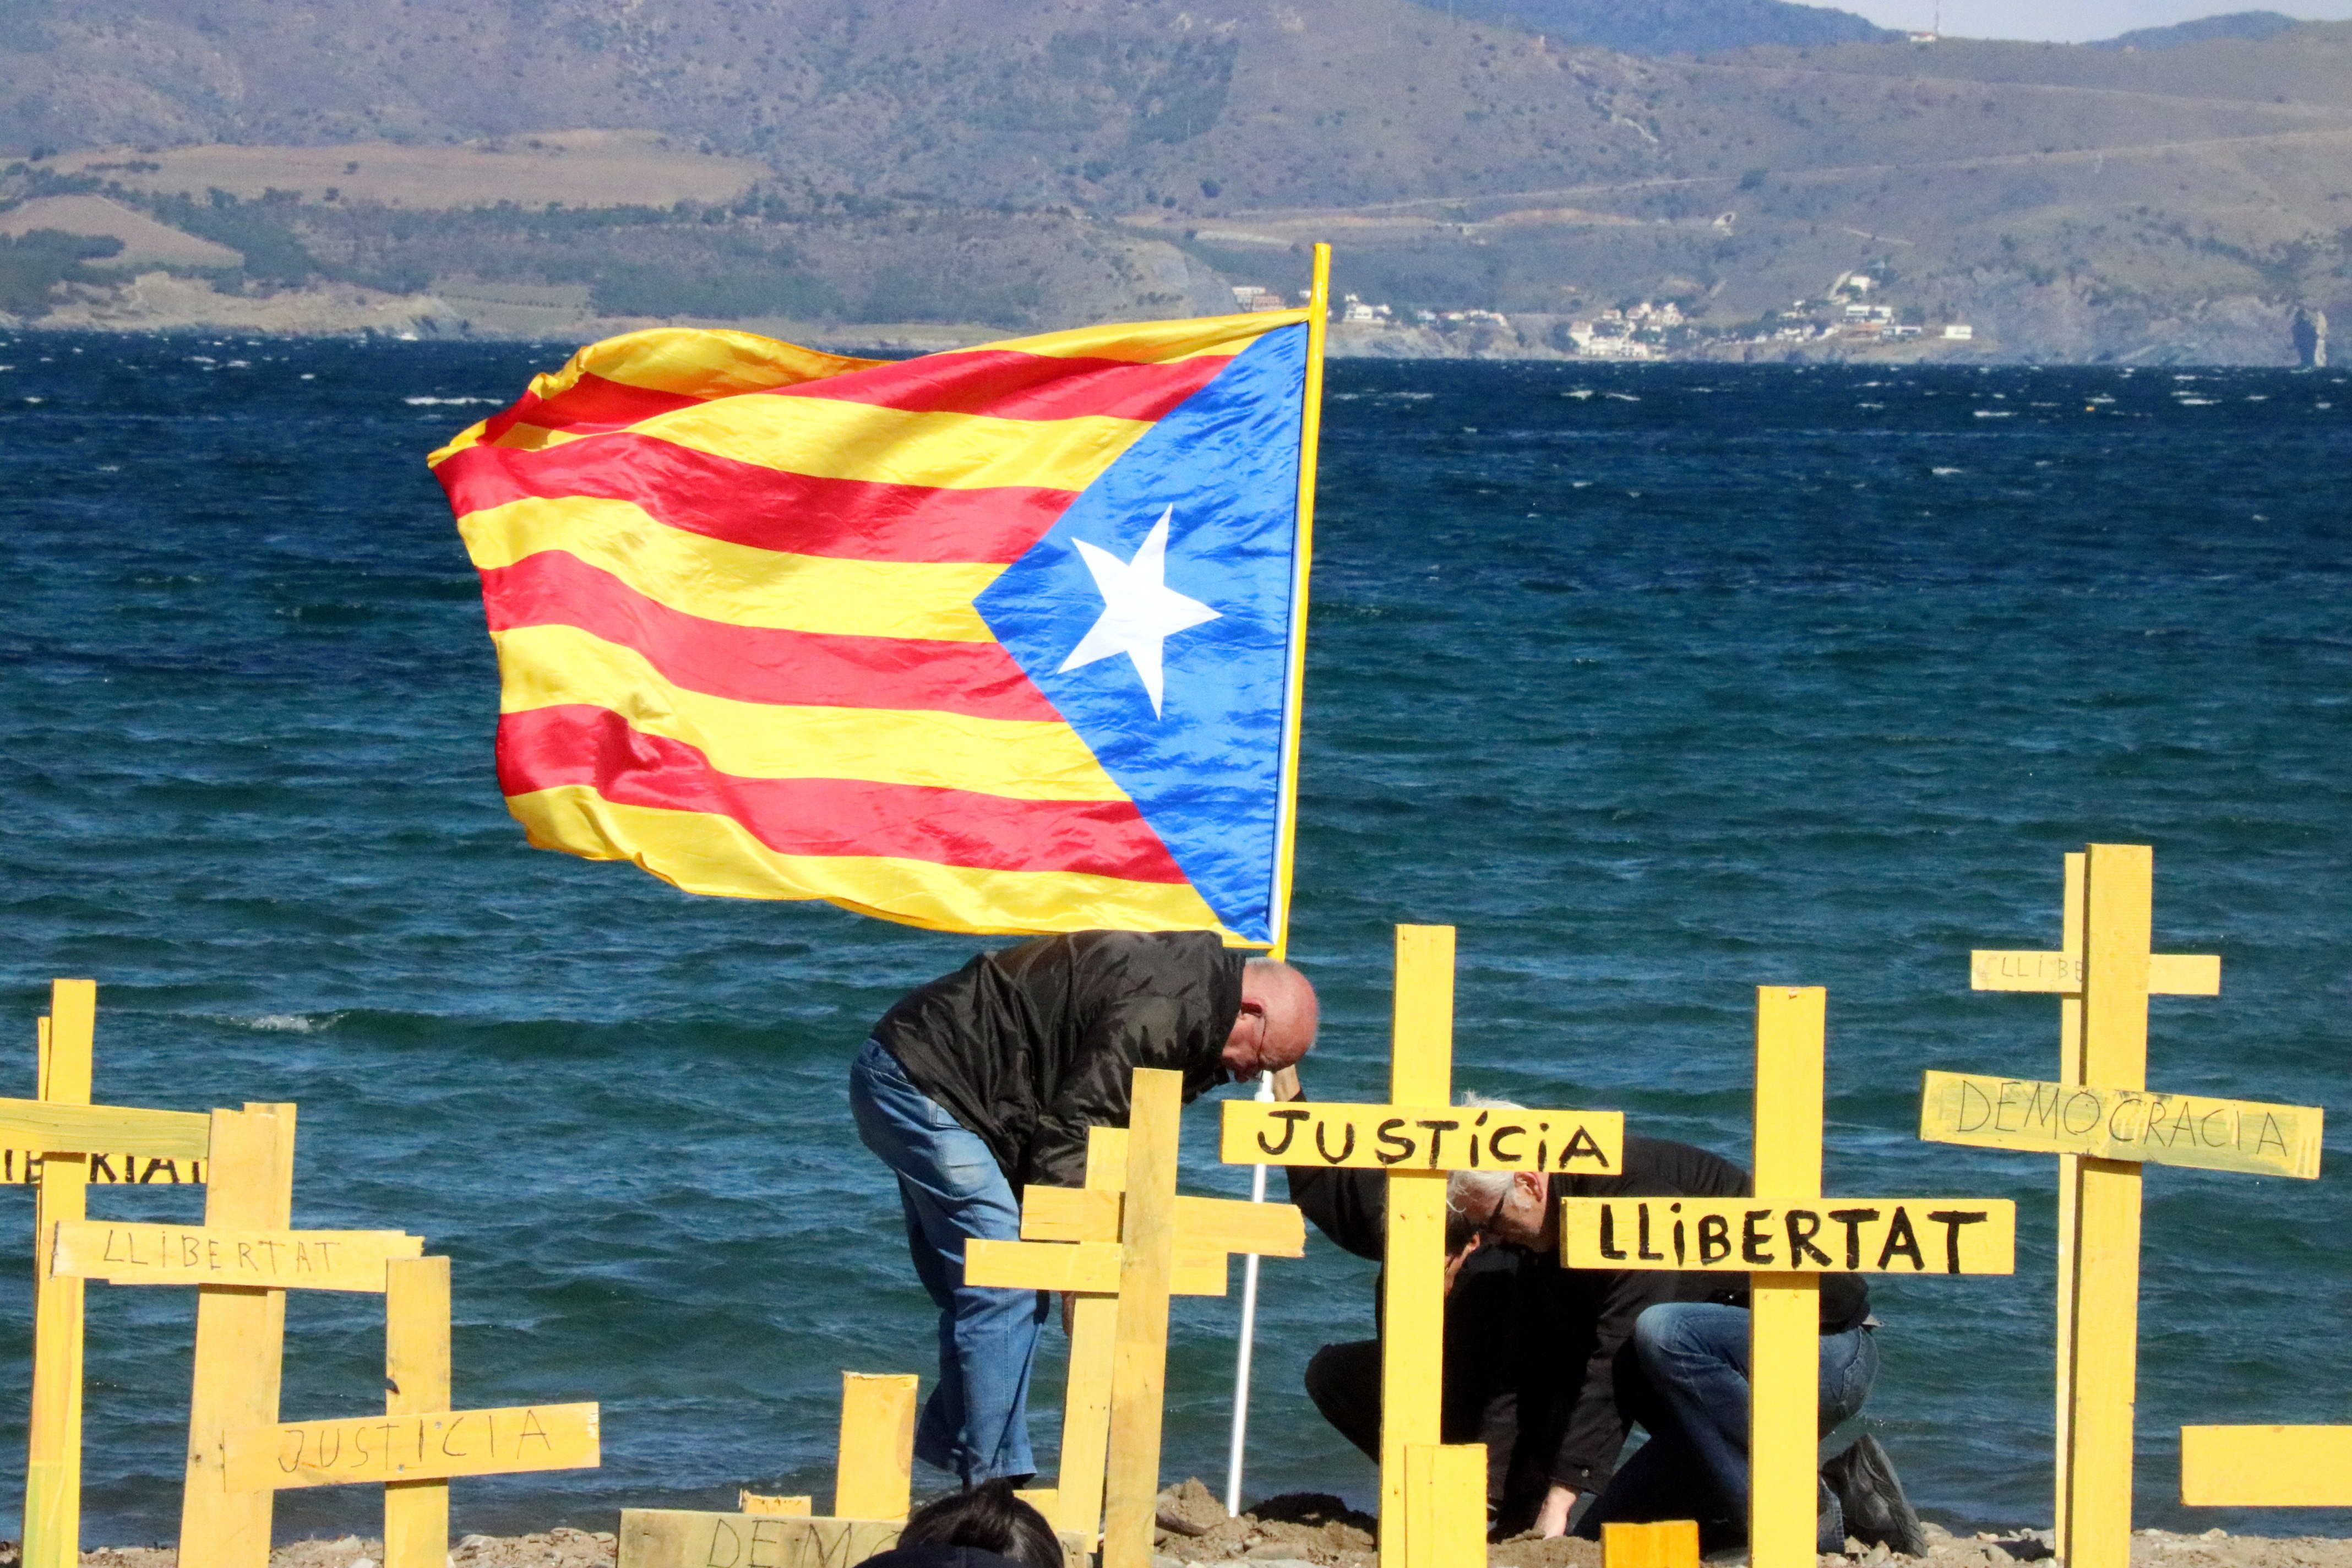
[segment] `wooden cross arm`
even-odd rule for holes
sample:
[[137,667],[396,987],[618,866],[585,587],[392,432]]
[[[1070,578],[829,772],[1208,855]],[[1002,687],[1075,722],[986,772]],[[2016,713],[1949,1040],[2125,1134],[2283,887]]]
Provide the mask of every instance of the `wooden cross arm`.
[[766,1568],[837,1568],[858,1563],[896,1545],[904,1521],[715,1512],[699,1510],[622,1509],[616,1554],[622,1568],[708,1568],[713,1564]]
[[[2080,995],[2083,983],[2083,959],[2064,952],[1989,950],[1974,950],[1969,957],[1972,990],[2022,992]],[[2221,994],[2221,958],[2217,955],[2149,954],[2148,988],[2149,994],[2212,996]]]
[[2251,1102],[1928,1070],[1923,1076],[1920,1131],[1922,1141],[2309,1179],[2319,1174],[2324,1121],[2321,1108]]
[[237,1428],[226,1433],[222,1445],[224,1482],[230,1491],[272,1490],[326,1485],[370,1483],[593,1467],[601,1465],[599,1405],[587,1403],[378,1416]]
[[1622,1165],[1623,1118],[1622,1112],[1298,1102],[1280,1103],[1234,1100],[1223,1102],[1220,1158],[1225,1163],[1297,1165],[1412,1171],[1485,1169],[1615,1173]]
[[1562,1265],[1573,1268],[1822,1273],[2007,1274],[2014,1271],[2015,1204],[2008,1200],[1976,1198],[1825,1198],[1793,1202],[1735,1198],[1562,1198],[1560,1237]]
[[305,1231],[239,1229],[98,1221],[59,1221],[56,1229],[50,1272],[54,1277],[95,1279],[123,1285],[219,1285],[384,1293],[388,1260],[422,1257],[423,1238],[394,1231]]
[[2181,1501],[2190,1506],[2284,1507],[2352,1507],[2352,1426],[2217,1426],[2181,1427]]
[[[964,1279],[966,1284],[990,1288],[1032,1289],[1113,1296],[1118,1291],[1122,1247],[1116,1242],[1049,1243],[976,1239],[966,1242]],[[1175,1254],[1171,1294],[1222,1297],[1227,1291],[1227,1254],[1223,1251],[1191,1251],[1180,1247]]]
[[209,1156],[211,1118],[205,1114],[137,1108],[84,1105],[0,1098],[0,1146],[60,1153],[104,1153],[177,1160],[203,1160]]
[[[1306,1232],[1304,1214],[1293,1205],[1178,1195],[1175,1201],[1176,1246],[1180,1252],[1225,1252],[1290,1258],[1304,1257]],[[1024,1240],[1042,1242],[1114,1242],[1119,1239],[1123,1194],[1117,1190],[1032,1186],[1023,1189],[1022,1234]]]

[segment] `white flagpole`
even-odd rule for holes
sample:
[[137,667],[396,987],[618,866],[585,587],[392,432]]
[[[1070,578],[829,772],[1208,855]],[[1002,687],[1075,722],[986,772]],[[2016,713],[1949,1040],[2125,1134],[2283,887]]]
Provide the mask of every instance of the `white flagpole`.
[[[1227,1475],[1226,1505],[1229,1516],[1237,1516],[1241,1510],[1241,1496],[1260,1258],[1256,1254],[1244,1256],[1242,1308]],[[1254,1166],[1251,1202],[1263,1203],[1265,1197],[1268,1167],[1263,1163]],[[1272,1073],[1261,1072],[1254,1100],[1264,1103],[1275,1100]]]

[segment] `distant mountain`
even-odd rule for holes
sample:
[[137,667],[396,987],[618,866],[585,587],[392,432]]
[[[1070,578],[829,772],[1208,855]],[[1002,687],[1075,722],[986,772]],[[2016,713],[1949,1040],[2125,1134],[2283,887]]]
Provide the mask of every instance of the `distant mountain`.
[[[2284,353],[2298,304],[2352,317],[2352,23],[2304,23],[2265,38],[2239,31],[2158,48],[1890,38],[1843,13],[1749,0],[1677,0],[1610,17],[1584,1],[1289,0],[1219,8],[1196,0],[304,0],[297,26],[282,0],[0,0],[0,208],[41,197],[100,196],[243,255],[250,290],[325,281],[490,300],[587,296],[600,312],[1043,326],[1218,307],[1234,284],[1298,289],[1308,240],[1338,242],[1338,288],[1404,312],[1483,309],[1545,323],[1647,299],[1676,300],[1684,316],[1745,327],[1861,271],[1889,309],[1979,325],[1975,342],[2050,358]],[[468,161],[503,149],[548,160],[545,189],[489,201]],[[390,147],[446,155],[450,176],[419,194],[392,180]],[[617,169],[645,150],[646,176],[599,184],[578,167],[593,146]],[[1716,47],[1801,24],[1853,38]],[[713,186],[653,166],[691,154]],[[1578,18],[1622,48],[1575,41]],[[43,251],[26,266],[90,266]]]
[[1589,45],[1644,57],[1711,53],[1762,45],[1801,47],[1892,40],[1903,37],[1847,11],[1778,0],[1416,0],[1421,5],[1464,17],[1504,24],[1563,41]]
[[2272,11],[2248,11],[2205,17],[2166,26],[2139,29],[2086,46],[2095,49],[2158,51],[2221,39],[2263,41],[2301,24],[2295,19]]

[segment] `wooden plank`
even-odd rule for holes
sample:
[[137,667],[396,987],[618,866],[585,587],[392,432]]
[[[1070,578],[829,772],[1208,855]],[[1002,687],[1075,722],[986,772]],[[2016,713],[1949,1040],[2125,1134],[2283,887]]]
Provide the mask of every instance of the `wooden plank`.
[[[1803,1249],[1796,1216],[1831,1206],[1821,1198],[1826,993],[1822,988],[1759,987],[1757,995],[1753,1148],[1755,1199],[1742,1210],[1736,1246],[1728,1215],[1720,1217],[1727,1257],[1735,1257],[1751,1271],[1750,1331],[1750,1560],[1755,1568],[1812,1568],[1815,1562],[1820,1332],[1818,1274],[1768,1270],[1773,1247],[1755,1245],[1752,1237],[1778,1235],[1808,1258],[1831,1256],[1827,1248]],[[1783,1222],[1777,1233],[1758,1228],[1759,1211]],[[1889,1239],[1897,1235],[1896,1205],[1889,1205]],[[1869,1208],[1839,1199],[1837,1213]],[[1704,1217],[1694,1217],[1694,1237],[1709,1228]],[[1953,1271],[1958,1271],[1959,1242],[1953,1243]]]
[[622,1510],[617,1546],[617,1568],[848,1568],[897,1544],[902,1521],[752,1515],[669,1510]]
[[[27,1475],[24,1511],[24,1562],[37,1568],[78,1568],[79,1531],[85,1287],[81,1279],[54,1276],[48,1255],[57,1225],[85,1217],[87,1159],[68,1153],[47,1167],[36,1200],[35,1352],[29,1416]],[[37,1026],[38,1091],[45,1100],[62,1106],[87,1104],[91,1093],[96,983],[61,979],[53,982],[49,1016]]]
[[[1180,1195],[1175,1199],[1178,1248],[1295,1258],[1305,1256],[1305,1219],[1295,1205]],[[1109,1242],[1118,1238],[1122,1199],[1118,1191],[1035,1185],[1024,1188],[1021,1204],[1023,1239],[1042,1242]]]
[[1268,1163],[1323,1167],[1442,1171],[1487,1169],[1612,1173],[1622,1169],[1623,1115],[1613,1111],[1472,1109],[1391,1104],[1281,1103],[1235,1100],[1223,1101],[1220,1158],[1229,1163]]
[[809,1496],[760,1495],[742,1489],[739,1494],[739,1512],[753,1516],[808,1518],[814,1516],[813,1498]]
[[53,1245],[52,1272],[123,1285],[189,1285],[230,1284],[282,1289],[299,1289],[381,1294],[384,1291],[387,1261],[420,1258],[423,1238],[394,1231],[310,1231],[237,1229],[105,1221],[64,1221],[58,1226]]
[[[2072,1339],[2074,1249],[2080,1203],[2079,1157],[2063,1152],[2058,1157],[2055,1292],[2056,1347],[2053,1375],[2054,1420],[2053,1463],[2054,1506],[2053,1532],[2055,1556],[2063,1562],[2066,1555],[2069,1436],[2074,1397]],[[2064,956],[2079,966],[2084,947],[2087,854],[2072,851],[2064,856],[2062,941]],[[2060,996],[2060,1082],[2070,1087],[2083,1083],[2080,989]]]
[[[447,1411],[452,1405],[450,1262],[446,1257],[391,1259],[385,1266],[386,1413],[397,1416]],[[383,1568],[446,1568],[449,1558],[449,1492],[446,1479],[389,1481],[384,1488]]]
[[[223,1442],[229,1432],[275,1424],[278,1416],[286,1292],[237,1286],[199,1286],[188,1446],[178,1563],[181,1568],[268,1568],[274,1503],[272,1491],[231,1491],[222,1478]],[[289,1229],[296,1106],[278,1103],[214,1112],[212,1179],[206,1193],[205,1223],[226,1229]]]
[[1924,1073],[1919,1136],[1925,1141],[2308,1179],[2318,1176],[2325,1112],[2322,1109],[1932,1070]]
[[[90,1185],[178,1184],[204,1184],[205,1161],[140,1156],[115,1150],[90,1152],[86,1159],[84,1181]],[[0,1147],[0,1185],[38,1185],[43,1158],[40,1150]]]
[[919,1378],[912,1374],[874,1374],[845,1372],[837,1453],[835,1515],[843,1518],[904,1520],[909,1511]]
[[[1120,1247],[1117,1243],[1052,1243],[1010,1242],[977,1238],[966,1243],[965,1281],[977,1286],[1115,1294],[1119,1287]],[[1191,1296],[1222,1296],[1227,1293],[1229,1255],[1222,1251],[1212,1253],[1176,1253],[1171,1294]]]
[[[1971,952],[1971,989],[2080,996],[2083,973],[2080,953],[1986,950]],[[2221,965],[2219,955],[2150,954],[2148,985],[2150,994],[2210,996],[2220,995]]]
[[1732,1198],[1561,1199],[1561,1258],[1566,1268],[1618,1269],[1927,1274],[2007,1274],[2014,1271],[2015,1204],[2011,1200],[1974,1197],[1838,1197],[1798,1203]]
[[1183,1077],[1172,1071],[1138,1068],[1133,1074],[1111,1404],[1106,1478],[1102,1568],[1150,1568],[1159,1485],[1170,1296],[1174,1269],[1176,1181]]
[[2352,1507],[2352,1426],[2210,1426],[2181,1427],[2181,1501],[2190,1506],[2282,1507]]
[[[1084,1293],[1073,1299],[1057,1480],[1050,1504],[1036,1503],[1059,1530],[1075,1533],[1087,1552],[1094,1551],[1100,1535],[1118,1312],[1116,1297]],[[1089,1128],[1086,1191],[1117,1193],[1124,1187],[1127,1144],[1125,1129]],[[1175,1291],[1181,1294],[1183,1260],[1179,1257]]]
[[1696,1568],[1699,1559],[1696,1521],[1673,1521],[1648,1523],[1606,1522],[1601,1527],[1602,1568]]
[[[2082,1158],[2077,1171],[2081,1195],[2075,1239],[2071,1343],[2074,1399],[2069,1424],[2067,1534],[2070,1568],[2129,1568],[2141,1190],[2139,1165]],[[2084,1081],[2121,1089],[2145,1088],[2148,963],[2152,923],[2152,853],[2144,847],[2093,844],[2086,865],[2083,1064]]]
[[1412,1568],[1486,1568],[1486,1451],[1484,1445],[1409,1445],[1405,1450],[1407,1513],[1405,1532]]
[[[1442,1380],[1430,1373],[1442,1363],[1446,1175],[1441,1170],[1391,1170],[1387,1180],[1384,1258],[1380,1519],[1404,1524],[1380,1531],[1380,1568],[1406,1568],[1414,1562],[1406,1453],[1410,1447],[1440,1446]],[[1452,1027],[1455,935],[1452,927],[1399,926],[1396,930],[1390,1099],[1396,1105],[1450,1106]]]
[[140,1157],[180,1161],[202,1161],[209,1152],[210,1118],[201,1113],[0,1098],[0,1145],[46,1152],[87,1153],[101,1151]]
[[226,1485],[232,1491],[253,1491],[595,1467],[600,1465],[599,1407],[593,1402],[350,1418],[234,1429],[224,1436],[222,1459]]

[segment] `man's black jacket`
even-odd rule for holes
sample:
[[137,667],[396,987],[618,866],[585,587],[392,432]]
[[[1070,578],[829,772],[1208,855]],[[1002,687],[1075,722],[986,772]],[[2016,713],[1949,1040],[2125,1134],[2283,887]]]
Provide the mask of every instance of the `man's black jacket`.
[[957,972],[911,992],[887,1013],[873,1031],[919,1088],[987,1143],[1011,1184],[1083,1185],[1088,1126],[1127,1124],[1132,1069],[1139,1067],[1181,1071],[1186,1102],[1226,1078],[1220,1057],[1240,1010],[1244,954],[1224,949],[1214,934],[1089,931],[1034,941],[1003,952],[978,956]]
[[[1549,1461],[1551,1481],[1583,1492],[1607,1482],[1630,1428],[1615,1395],[1616,1363],[1642,1310],[1662,1301],[1706,1301],[1745,1307],[1749,1300],[1746,1275],[1701,1272],[1564,1269],[1555,1253],[1521,1253],[1515,1336],[1524,1350],[1519,1383],[1521,1422],[1540,1419],[1559,1435]],[[1696,1146],[1628,1134],[1622,1169],[1614,1174],[1553,1175],[1549,1197],[1748,1196],[1752,1189],[1748,1173]],[[1381,1257],[1385,1184],[1380,1172],[1288,1167],[1292,1200],[1334,1243],[1366,1258]],[[1832,1274],[1821,1279],[1822,1332],[1835,1333],[1858,1326],[1869,1315],[1867,1287],[1858,1275]]]

